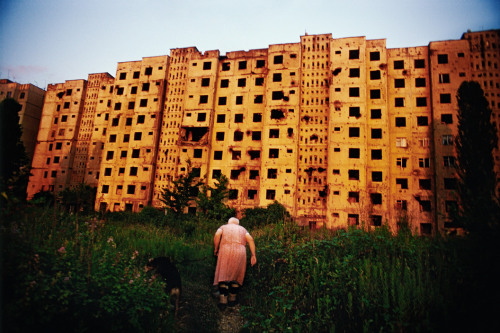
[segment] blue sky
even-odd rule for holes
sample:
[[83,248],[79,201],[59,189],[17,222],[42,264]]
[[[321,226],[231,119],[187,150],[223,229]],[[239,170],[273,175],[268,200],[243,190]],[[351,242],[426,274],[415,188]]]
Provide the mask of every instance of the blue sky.
[[108,72],[114,76],[117,62],[139,60],[143,57],[169,54],[171,48],[195,46],[201,51],[219,49],[222,54],[231,51],[264,48],[271,44],[298,42],[303,34],[332,33],[334,38],[364,36],[368,39],[386,38],[388,48],[428,45],[429,41],[457,39],[468,29],[474,31],[500,28],[500,0],[245,0],[80,0],[0,0],[0,76],[21,83],[32,83],[44,89],[48,83],[57,83],[75,79],[86,79],[89,73]]

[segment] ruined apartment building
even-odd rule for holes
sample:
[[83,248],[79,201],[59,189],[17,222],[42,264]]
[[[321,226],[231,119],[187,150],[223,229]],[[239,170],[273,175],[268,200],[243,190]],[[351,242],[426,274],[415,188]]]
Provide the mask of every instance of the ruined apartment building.
[[[118,63],[115,79],[107,73],[89,75],[88,80],[77,80],[49,86],[47,93],[28,192],[28,198],[42,190],[56,191],[84,182],[98,188],[95,209],[116,211],[125,210],[139,211],[149,205],[161,207],[162,190],[191,168],[207,185],[213,185],[216,177],[222,174],[229,179],[229,204],[240,213],[247,208],[266,206],[276,200],[286,207],[299,224],[317,227],[339,228],[354,225],[380,226],[387,221],[394,230],[400,218],[404,218],[422,235],[453,228],[447,213],[457,205],[454,138],[457,133],[457,89],[464,80],[480,81],[493,111],[494,126],[500,124],[499,31],[466,32],[460,40],[431,42],[428,46],[388,49],[385,40],[368,40],[364,37],[334,38],[329,34],[301,36],[299,43],[270,45],[267,49],[230,52],[222,56],[218,50],[201,53],[194,47],[172,49],[170,56],[148,57],[138,61]],[[500,152],[495,149],[496,171],[500,175]]]
[[21,109],[19,112],[19,123],[22,127],[23,132],[21,139],[25,147],[26,152],[29,158],[32,159],[34,154],[43,106],[44,104],[45,90],[31,84],[21,84],[5,79],[0,79],[0,102],[7,98],[13,98],[21,105]]

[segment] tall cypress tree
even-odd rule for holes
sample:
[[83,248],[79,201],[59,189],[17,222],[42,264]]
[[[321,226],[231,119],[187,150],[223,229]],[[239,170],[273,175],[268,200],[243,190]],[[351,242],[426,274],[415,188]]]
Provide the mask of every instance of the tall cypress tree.
[[457,94],[458,104],[458,135],[456,139],[457,161],[456,167],[459,178],[458,189],[461,206],[459,217],[459,222],[471,232],[488,230],[498,225],[498,202],[495,191],[496,185],[496,179],[494,171],[494,161],[492,152],[497,146],[497,138],[496,129],[491,122],[491,110],[479,83],[471,81],[466,81],[461,84]]

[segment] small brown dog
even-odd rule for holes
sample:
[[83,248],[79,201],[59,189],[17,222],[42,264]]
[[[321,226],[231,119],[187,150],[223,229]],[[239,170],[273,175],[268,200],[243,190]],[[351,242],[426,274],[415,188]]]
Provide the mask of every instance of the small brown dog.
[[156,275],[160,276],[166,284],[166,292],[171,295],[171,299],[175,300],[175,315],[176,317],[179,307],[179,302],[181,294],[181,278],[176,266],[168,257],[158,257],[150,260],[146,265],[146,271],[154,270]]

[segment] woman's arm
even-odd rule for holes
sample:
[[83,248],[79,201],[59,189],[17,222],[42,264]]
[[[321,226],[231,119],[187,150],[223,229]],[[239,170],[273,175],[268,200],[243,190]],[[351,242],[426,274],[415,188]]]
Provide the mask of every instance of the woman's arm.
[[217,256],[219,247],[219,244],[221,239],[222,233],[222,229],[219,228],[216,233],[214,237],[214,255]]
[[251,253],[251,266],[254,266],[256,263],[257,262],[256,255],[255,245],[253,237],[248,233],[245,235],[247,242],[248,242]]

